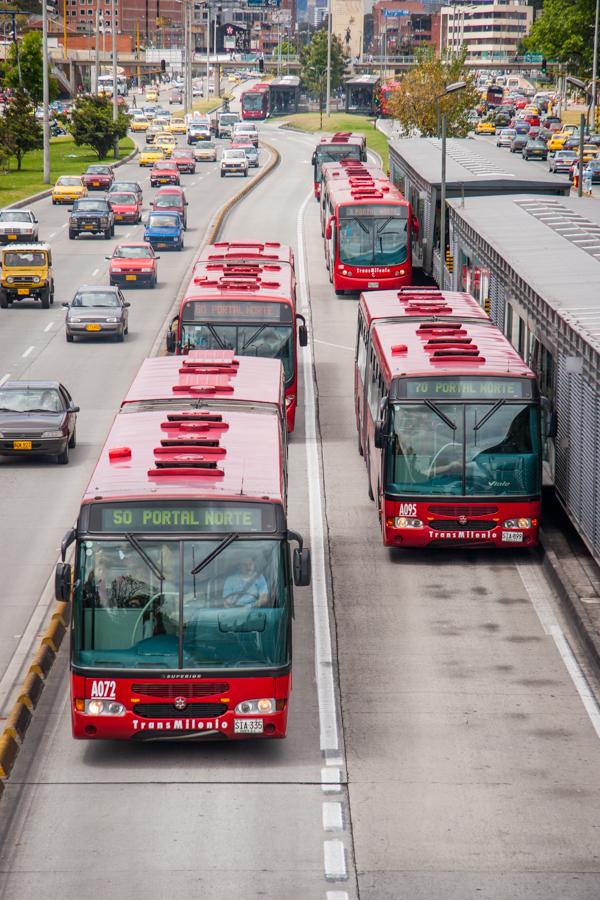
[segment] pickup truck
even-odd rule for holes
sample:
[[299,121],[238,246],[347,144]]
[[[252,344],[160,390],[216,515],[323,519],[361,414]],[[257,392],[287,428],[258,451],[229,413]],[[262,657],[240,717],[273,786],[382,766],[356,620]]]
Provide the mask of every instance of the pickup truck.
[[88,197],[75,201],[71,210],[69,220],[69,239],[73,240],[82,234],[102,234],[106,240],[114,236],[115,228],[114,215],[108,199],[97,199]]

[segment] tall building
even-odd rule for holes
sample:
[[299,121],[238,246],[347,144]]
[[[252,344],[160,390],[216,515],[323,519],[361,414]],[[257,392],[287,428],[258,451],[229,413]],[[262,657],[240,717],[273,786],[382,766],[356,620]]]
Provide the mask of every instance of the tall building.
[[440,26],[440,16],[432,3],[427,0],[376,0],[373,7],[373,35],[369,51],[376,55],[412,55],[421,46],[428,45],[439,46]]
[[518,0],[493,0],[489,3],[462,3],[458,5],[441,7],[440,49],[442,53],[457,52],[464,44],[469,59],[502,59],[511,58],[517,55],[520,42],[529,32],[533,19],[533,7]]
[[350,57],[355,57],[361,54],[364,26],[364,0],[331,0],[332,30],[338,37]]

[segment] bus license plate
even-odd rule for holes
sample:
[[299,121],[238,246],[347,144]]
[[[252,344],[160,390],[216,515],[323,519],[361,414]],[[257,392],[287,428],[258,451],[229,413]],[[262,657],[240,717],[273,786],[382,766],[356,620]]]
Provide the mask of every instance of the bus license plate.
[[368,282],[368,289],[375,289],[379,288],[379,282]]
[[20,440],[14,440],[13,443],[13,450],[32,450],[32,441]]
[[255,733],[253,734],[263,733],[263,728],[264,724],[262,719],[253,719],[237,720],[236,718],[234,725],[234,733]]
[[502,542],[513,542],[518,543],[523,542],[524,536],[523,532],[502,532]]
[[89,331],[93,332],[97,332],[101,330],[101,328],[100,324],[95,323],[91,323],[86,325],[86,330]]
[[134,274],[132,275],[126,275],[126,280],[128,281],[132,281],[136,280],[137,276]]

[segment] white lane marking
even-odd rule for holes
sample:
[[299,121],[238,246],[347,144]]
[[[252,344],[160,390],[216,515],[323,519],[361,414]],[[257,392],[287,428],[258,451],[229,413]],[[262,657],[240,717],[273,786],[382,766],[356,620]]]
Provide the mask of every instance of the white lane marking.
[[31,345],[22,355],[22,359],[27,357],[32,353],[35,348],[35,345]]
[[[312,558],[312,586],[315,639],[315,663],[319,711],[321,752],[328,753],[339,751],[338,718],[333,673],[333,661],[330,628],[325,560],[325,544],[319,452],[316,430],[316,411],[312,348],[310,344],[303,350],[303,365],[305,424],[306,434],[305,438],[309,492],[310,539]],[[304,233],[303,227],[305,210],[312,197],[312,191],[307,196],[299,211],[297,219],[298,278],[301,300],[300,304],[310,323],[311,315],[306,269]]]
[[583,672],[563,632],[552,608],[547,598],[547,587],[537,568],[530,566],[518,565],[517,569],[545,633],[552,637],[569,675],[579,695],[585,709],[597,735],[600,739],[600,710]]
[[128,239],[130,237],[132,232],[130,231],[129,231],[124,235],[125,239]]
[[323,829],[326,831],[341,831],[343,828],[342,803],[338,802],[333,802],[327,801],[322,803],[322,809]]
[[10,373],[5,374],[1,379],[0,377],[0,387],[10,379]]
[[57,232],[55,231],[49,235],[47,240],[49,241],[53,239],[55,236]]
[[333,880],[346,880],[348,876],[345,857],[345,850],[343,842],[339,839],[325,840],[323,844],[324,852],[325,874],[326,879]]
[[48,332],[53,328],[55,323],[50,321],[44,329],[44,332]]
[[96,268],[92,273],[92,277],[94,277],[98,274],[99,270],[99,268]]
[[69,223],[66,223],[61,226],[61,229],[63,229],[67,228],[68,224]]
[[339,349],[347,351],[354,352],[354,348],[325,341],[314,339],[314,343]]
[[341,789],[341,772],[339,768],[322,767],[321,772],[321,784],[323,792],[328,793],[338,793]]
[[326,891],[326,900],[348,900],[348,893],[345,891]]

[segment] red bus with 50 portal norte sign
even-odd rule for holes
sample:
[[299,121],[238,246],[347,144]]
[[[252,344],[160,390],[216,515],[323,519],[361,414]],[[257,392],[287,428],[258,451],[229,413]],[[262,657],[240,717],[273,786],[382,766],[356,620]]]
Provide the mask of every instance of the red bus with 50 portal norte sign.
[[[302,545],[302,538],[287,528],[283,446],[280,426],[275,416],[212,409],[193,412],[159,411],[118,414],[84,496],[76,526],[65,536],[56,576],[56,598],[73,601],[71,653],[71,712],[73,736],[80,739],[152,740],[186,738],[285,738],[291,683],[292,584],[305,585],[310,582],[310,553]],[[65,562],[68,546],[74,543],[74,562]],[[290,542],[299,544],[291,556]]]
[[[537,544],[541,506],[542,455],[540,427],[540,399],[534,373],[528,368],[505,337],[488,320],[478,321],[459,294],[445,303],[405,303],[405,318],[398,309],[395,320],[381,318],[368,327],[364,315],[359,320],[356,354],[355,401],[360,451],[365,457],[370,496],[376,501],[384,545],[400,547],[469,546],[505,547]],[[460,306],[467,315],[457,318]]]

